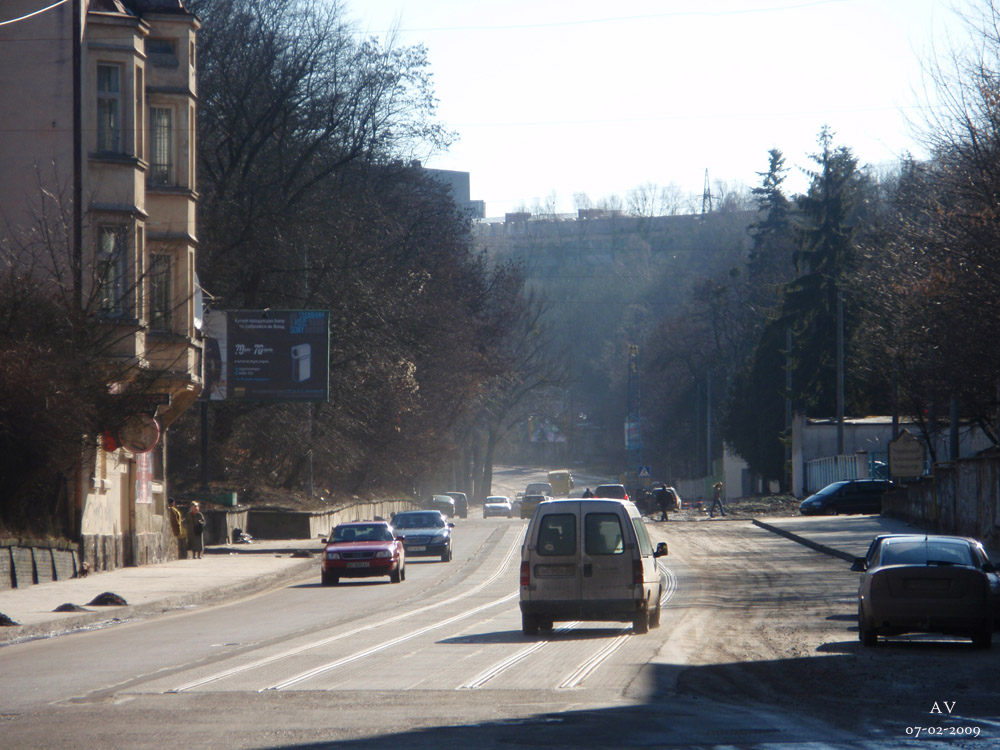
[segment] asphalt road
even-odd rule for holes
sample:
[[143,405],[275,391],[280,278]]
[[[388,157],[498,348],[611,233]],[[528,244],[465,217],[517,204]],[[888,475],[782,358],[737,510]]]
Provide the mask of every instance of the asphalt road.
[[[482,517],[475,507],[468,518],[456,521],[455,558],[449,563],[411,558],[403,584],[360,580],[322,588],[316,573],[276,589],[222,605],[177,611],[115,627],[0,647],[0,747],[235,748],[646,747],[762,748],[996,747],[1000,725],[995,677],[1000,651],[974,652],[966,643],[919,640],[861,650],[853,620],[856,579],[843,561],[741,520],[650,524],[651,537],[670,542],[671,554],[662,561],[668,576],[661,627],[640,637],[618,623],[559,623],[551,635],[523,636],[517,603],[518,553],[526,521]],[[933,723],[940,728],[978,727],[980,737],[913,737],[912,728]],[[932,713],[939,701],[951,701],[955,718]]]

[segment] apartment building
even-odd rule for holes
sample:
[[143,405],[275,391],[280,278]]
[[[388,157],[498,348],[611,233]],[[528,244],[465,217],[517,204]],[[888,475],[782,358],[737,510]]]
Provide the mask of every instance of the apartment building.
[[[77,301],[113,333],[111,357],[130,364],[129,372],[152,378],[147,407],[104,435],[95,437],[83,458],[73,501],[74,522],[85,559],[96,569],[155,562],[177,554],[165,517],[167,488],[166,441],[168,427],[201,393],[200,297],[196,279],[196,88],[198,19],[178,0],[4,0],[0,9],[0,231],[22,243],[44,242],[46,229],[62,221],[66,229],[66,258],[52,252],[46,272],[72,281]],[[112,392],[129,390],[131,382],[108,383]]]

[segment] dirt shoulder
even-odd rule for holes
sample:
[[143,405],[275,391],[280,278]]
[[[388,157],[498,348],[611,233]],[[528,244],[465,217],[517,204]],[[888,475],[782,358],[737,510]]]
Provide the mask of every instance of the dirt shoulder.
[[[907,728],[936,725],[948,728],[966,724],[980,727],[980,738],[1000,739],[1000,686],[994,678],[1000,665],[1000,646],[986,652],[973,649],[967,641],[918,636],[881,641],[876,648],[862,648],[857,635],[857,577],[844,562],[730,517],[724,521],[662,524],[658,529],[670,540],[670,560],[685,577],[694,602],[680,625],[687,665],[677,677],[676,692],[738,703],[752,702],[799,714],[864,736],[902,741],[915,739]],[[943,700],[953,706],[952,714],[944,713]]]

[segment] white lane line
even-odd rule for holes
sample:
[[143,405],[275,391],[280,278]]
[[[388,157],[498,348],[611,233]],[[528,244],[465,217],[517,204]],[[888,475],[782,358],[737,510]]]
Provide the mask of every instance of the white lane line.
[[520,596],[518,592],[511,594],[445,620],[434,623],[368,649],[334,661],[300,674],[276,684],[257,690],[263,692],[270,690],[282,690],[312,678],[380,652],[434,630],[472,616],[484,610],[509,601]]
[[675,573],[669,568],[664,565],[658,563],[660,570],[665,574],[667,581],[667,586],[665,591],[661,593],[660,602],[661,606],[670,600],[676,592],[678,587],[678,582]]
[[[455,689],[477,689],[533,653],[548,645],[550,641],[541,641],[525,648],[487,669],[469,681]],[[556,633],[566,632],[578,626],[579,622],[570,622],[552,632]]]
[[[615,652],[622,647],[631,634],[628,627],[623,633],[610,642],[592,657],[584,662],[559,685],[559,689],[567,689],[576,687],[581,683]],[[665,575],[667,581],[665,590],[661,594],[659,603],[661,607],[672,598],[677,590],[677,577],[670,568],[658,563],[658,567]]]
[[227,669],[183,684],[164,692],[168,694],[184,692],[234,675],[279,661],[315,648],[321,647],[329,644],[381,626],[388,625],[461,600],[477,593],[498,579],[504,571],[515,551],[519,549],[521,538],[521,529],[514,534],[511,545],[502,561],[492,575],[483,582],[463,593],[449,599],[390,617],[373,624],[363,626],[293,648],[238,666]]
[[593,656],[578,666],[576,670],[567,677],[558,687],[564,689],[576,687],[588,676],[622,646],[631,635],[628,631],[630,627],[605,646]]

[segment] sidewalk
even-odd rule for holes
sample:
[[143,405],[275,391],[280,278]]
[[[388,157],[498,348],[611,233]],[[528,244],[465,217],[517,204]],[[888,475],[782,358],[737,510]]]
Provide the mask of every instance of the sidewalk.
[[[122,568],[85,577],[39,584],[24,588],[0,590],[0,613],[19,625],[0,627],[0,645],[155,614],[174,609],[214,603],[255,593],[312,573],[319,577],[321,542],[317,540],[263,540],[248,544],[208,547],[202,559],[175,560],[154,565]],[[116,594],[128,603],[123,606],[90,606],[89,602],[105,592]],[[56,608],[67,604],[81,606],[84,611],[56,612]]]

